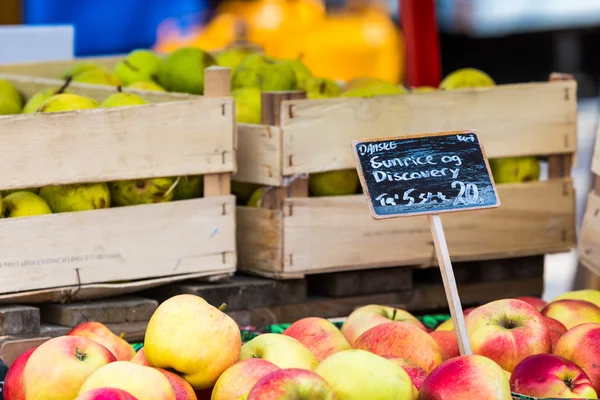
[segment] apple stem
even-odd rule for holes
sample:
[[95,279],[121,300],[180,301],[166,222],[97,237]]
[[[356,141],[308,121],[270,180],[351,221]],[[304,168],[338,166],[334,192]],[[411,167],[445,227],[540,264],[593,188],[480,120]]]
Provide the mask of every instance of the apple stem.
[[397,309],[394,309],[392,316],[392,320],[395,321],[395,318],[397,314]]
[[218,307],[219,310],[222,311],[226,309],[227,308],[227,304],[226,303],[222,303],[221,306]]
[[84,361],[86,357],[86,354],[82,352],[79,348],[76,348],[76,350],[75,354],[76,358],[80,361]]
[[126,332],[121,332],[119,336],[121,339],[124,339],[126,335]]

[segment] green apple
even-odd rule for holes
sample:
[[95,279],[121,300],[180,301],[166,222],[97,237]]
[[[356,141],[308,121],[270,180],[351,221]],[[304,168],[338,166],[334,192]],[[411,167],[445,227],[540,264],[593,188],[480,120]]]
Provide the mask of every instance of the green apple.
[[300,368],[310,370],[314,370],[318,364],[318,360],[312,352],[299,341],[291,337],[279,334],[267,333],[257,336],[242,346],[240,356],[240,360],[252,358],[261,358],[274,364],[281,368]]

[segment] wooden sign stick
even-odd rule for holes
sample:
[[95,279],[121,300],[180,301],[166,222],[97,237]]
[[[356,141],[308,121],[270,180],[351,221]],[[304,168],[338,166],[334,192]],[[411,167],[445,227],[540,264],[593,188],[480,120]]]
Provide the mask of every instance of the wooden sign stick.
[[451,262],[444,232],[441,219],[438,214],[428,215],[431,232],[442,278],[446,296],[448,300],[450,312],[458,342],[459,350],[461,355],[471,355],[472,351],[466,329],[465,321]]

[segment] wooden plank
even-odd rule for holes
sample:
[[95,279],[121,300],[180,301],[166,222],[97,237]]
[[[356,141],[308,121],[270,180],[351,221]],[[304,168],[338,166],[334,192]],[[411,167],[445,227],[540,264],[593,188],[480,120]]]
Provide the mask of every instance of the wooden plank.
[[566,178],[571,176],[571,171],[573,166],[574,160],[574,154],[562,154],[560,155],[553,155],[548,158],[549,168],[548,173],[550,179],[562,178]]
[[19,25],[23,23],[23,0],[4,0],[0,2],[0,25]]
[[0,336],[28,334],[38,334],[40,331],[40,312],[38,308],[24,305],[6,305],[4,306],[0,306]]
[[250,308],[267,306],[284,303],[294,303],[302,301],[306,298],[307,285],[306,281],[302,279],[283,281],[279,281],[238,275],[227,281],[214,283],[205,283],[194,281],[187,281],[156,288],[143,295],[163,301],[173,296],[181,294],[192,294],[201,297],[211,304],[217,307],[224,303],[226,304],[226,310],[240,310]]
[[[420,217],[374,221],[369,214],[363,195],[323,198],[288,199],[285,204],[293,209],[293,213],[284,217],[283,250],[284,272],[311,273],[388,266],[415,265],[436,265],[433,245],[425,217]],[[574,194],[573,184],[569,178],[544,182],[498,185],[498,191],[502,204],[501,208],[443,215],[443,220],[451,256],[454,261],[501,258],[569,251],[576,244]]]
[[582,222],[580,237],[579,254],[581,263],[596,274],[600,276],[600,196],[593,191],[588,194],[586,209]]
[[372,294],[386,292],[411,290],[413,283],[413,273],[412,269],[405,267],[398,267],[396,268],[373,269],[354,271],[347,271],[323,274],[309,275],[306,277],[308,285],[308,292],[312,295],[318,295],[337,298]]
[[282,124],[284,157],[292,157],[293,163],[283,163],[283,175],[355,168],[349,144],[353,140],[379,137],[386,134],[397,136],[416,133],[448,131],[473,128],[477,129],[489,158],[529,155],[543,155],[575,152],[577,148],[576,134],[577,126],[576,81],[554,81],[449,91],[369,98],[345,98],[321,100],[283,101]]
[[165,203],[38,216],[34,218],[3,219],[0,235],[0,245],[3,249],[0,259],[0,293],[6,293],[71,285],[172,276],[207,271],[224,273],[235,267],[235,223],[234,208],[235,200],[232,195]]
[[3,147],[20,151],[5,151],[0,154],[0,163],[4,165],[0,180],[0,188],[7,189],[84,182],[101,182],[125,179],[232,172],[234,168],[232,107],[232,99],[208,99],[198,98],[194,100],[160,103],[124,108],[82,110],[73,112],[6,116],[0,117],[0,132],[3,137]]
[[122,336],[123,339],[130,343],[143,342],[144,340],[146,329],[149,321],[138,321],[134,322],[129,322],[110,324],[105,324],[115,335]]
[[282,169],[281,128],[275,126],[263,125],[237,124],[237,134],[238,146],[236,150],[237,169],[232,178],[237,181],[276,186],[282,186],[283,182]]
[[283,266],[283,261],[282,257],[283,249],[282,244],[283,216],[281,211],[268,210],[256,208],[244,207],[237,207],[236,212],[237,230],[236,230],[238,258],[238,270],[252,270],[281,271]]
[[600,125],[598,125],[598,129],[596,130],[595,143],[594,152],[593,152],[591,169],[593,173],[597,176],[600,176]]
[[10,337],[5,340],[2,340],[0,346],[0,357],[6,366],[10,367],[17,357],[23,353],[33,348],[38,346],[51,339],[51,337],[47,337],[29,338],[25,339],[21,338],[14,338]]
[[104,323],[116,323],[148,321],[158,306],[158,301],[139,297],[125,297],[112,299],[98,300],[91,302],[77,302],[65,304],[49,304],[41,306],[41,317],[44,322],[64,326],[73,327],[83,322],[94,321]]
[[112,56],[89,57],[75,58],[67,60],[60,60],[41,62],[31,62],[4,64],[0,65],[0,73],[5,74],[14,74],[32,77],[39,77],[53,79],[58,79],[67,69],[80,62],[87,61],[93,62],[112,71],[115,66],[125,55],[111,55]]

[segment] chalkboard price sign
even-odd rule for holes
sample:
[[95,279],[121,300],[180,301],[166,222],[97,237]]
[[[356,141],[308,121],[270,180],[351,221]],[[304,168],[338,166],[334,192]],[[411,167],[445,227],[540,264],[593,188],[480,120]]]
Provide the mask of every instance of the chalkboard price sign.
[[434,214],[471,209],[478,209],[499,207],[500,203],[486,157],[477,135],[474,131],[454,131],[447,132],[375,139],[363,141],[353,141],[352,146],[361,182],[374,218],[379,219],[426,214]]

